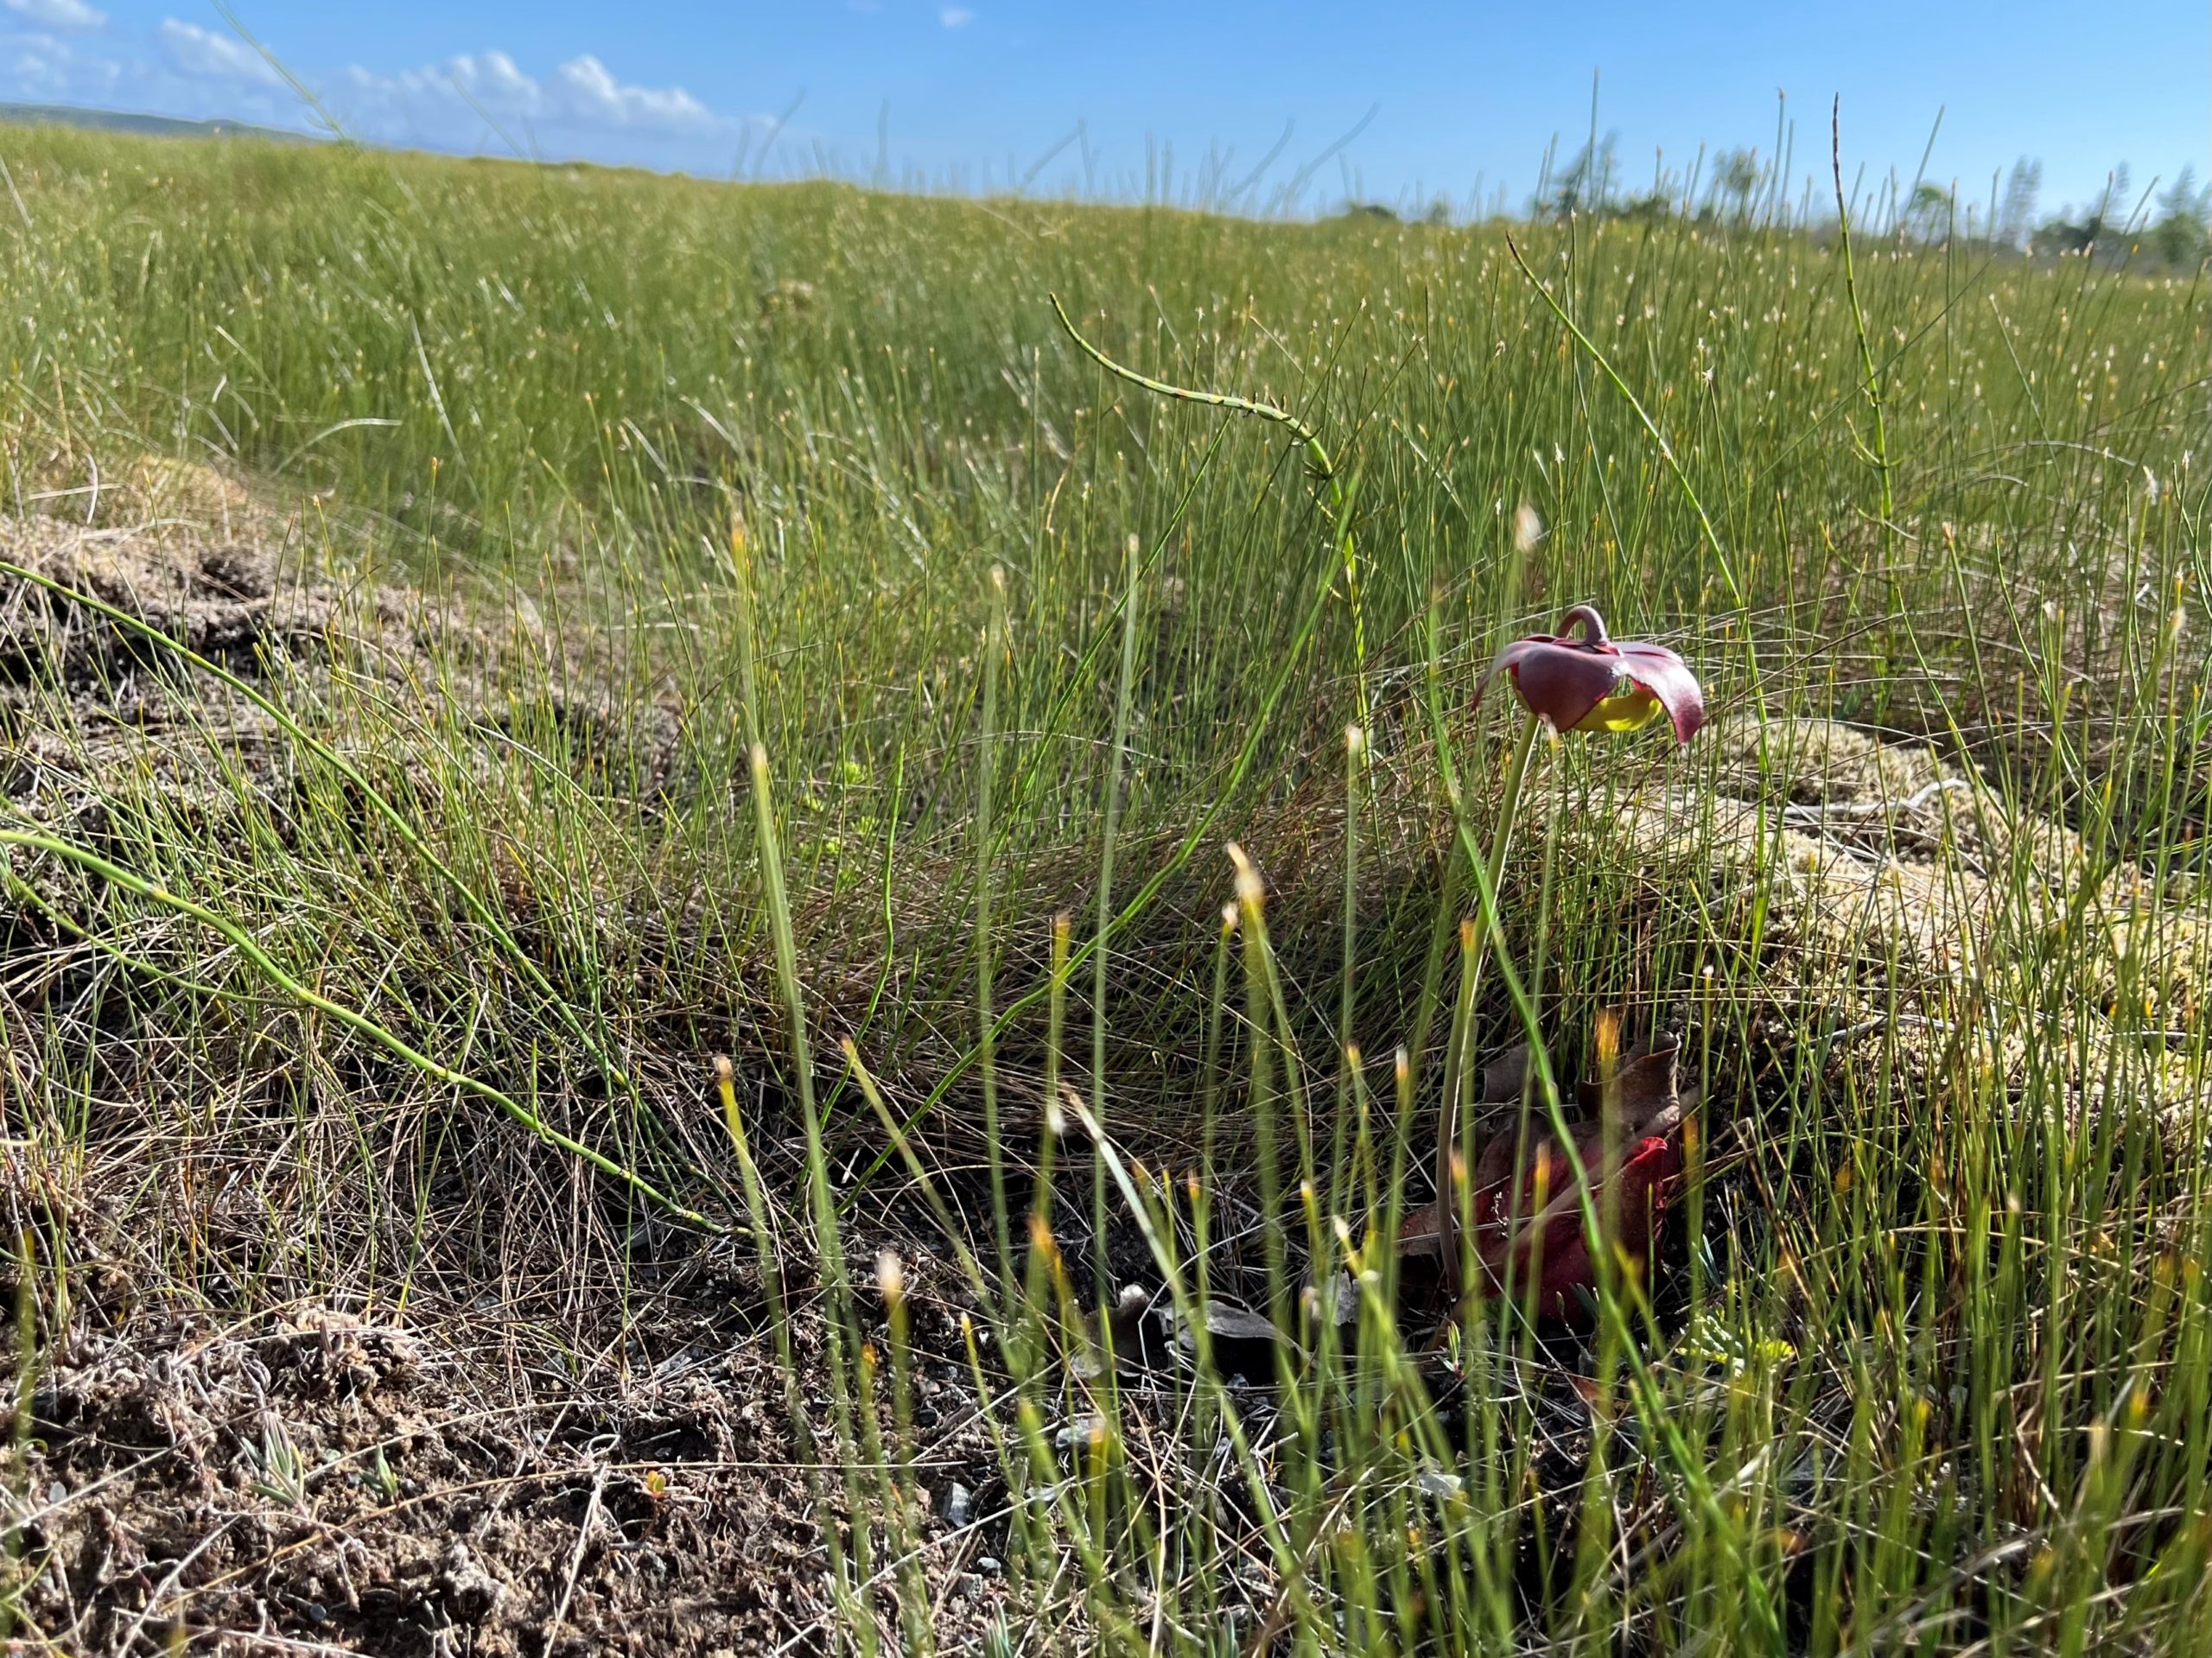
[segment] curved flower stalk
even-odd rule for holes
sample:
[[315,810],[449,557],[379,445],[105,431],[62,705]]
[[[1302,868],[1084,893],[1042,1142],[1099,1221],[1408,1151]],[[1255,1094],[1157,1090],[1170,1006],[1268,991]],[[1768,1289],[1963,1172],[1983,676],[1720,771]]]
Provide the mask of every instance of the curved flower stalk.
[[[1496,904],[1535,740],[1541,729],[1555,734],[1637,731],[1665,714],[1676,742],[1687,744],[1705,721],[1704,694],[1695,677],[1676,651],[1652,643],[1613,640],[1596,607],[1580,603],[1565,612],[1557,634],[1529,635],[1505,646],[1477,689],[1476,704],[1498,675],[1508,677],[1529,715],[1510,759],[1487,861],[1486,905]],[[1543,1238],[1547,1229],[1520,1226],[1502,1238],[1493,1228],[1500,1202],[1525,1215],[1525,1197],[1545,1188],[1545,1165],[1525,1168],[1518,1183],[1509,1168],[1496,1170],[1487,1189],[1479,1169],[1471,1189],[1474,1253],[1494,1273],[1510,1254]],[[1459,1147],[1459,1102],[1448,1088],[1440,1125],[1432,1230],[1439,1249],[1445,1285],[1455,1299],[1462,1290],[1453,1166]],[[1541,1278],[1563,1286],[1579,1274],[1594,1283],[1594,1269],[1578,1223],[1571,1246],[1562,1225]],[[1640,1190],[1652,1216],[1651,1200],[1679,1171],[1679,1147],[1669,1167],[1660,1151],[1649,1152],[1632,1181],[1624,1167],[1621,1191]],[[1580,1223],[1581,1196],[1579,1183],[1570,1178],[1535,1201],[1547,1214],[1564,1202]],[[1565,1312],[1564,1288],[1540,1292],[1539,1303],[1557,1317]],[[1554,1142],[1552,1157],[1560,1169],[1571,1170],[1577,1162]],[[1492,1191],[1488,1212],[1482,1207],[1485,1189]],[[1608,1168],[1598,1179],[1600,1190],[1613,1172]],[[1479,973],[1482,959],[1478,956],[1470,971]]]

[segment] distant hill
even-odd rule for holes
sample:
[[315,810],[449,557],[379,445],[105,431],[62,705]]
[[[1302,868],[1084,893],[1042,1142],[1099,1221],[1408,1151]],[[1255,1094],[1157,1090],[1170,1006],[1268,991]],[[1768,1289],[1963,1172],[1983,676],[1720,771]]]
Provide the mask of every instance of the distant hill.
[[225,119],[190,120],[151,114],[75,106],[0,102],[0,123],[60,125],[163,137],[251,137],[283,143],[320,143],[314,135]]

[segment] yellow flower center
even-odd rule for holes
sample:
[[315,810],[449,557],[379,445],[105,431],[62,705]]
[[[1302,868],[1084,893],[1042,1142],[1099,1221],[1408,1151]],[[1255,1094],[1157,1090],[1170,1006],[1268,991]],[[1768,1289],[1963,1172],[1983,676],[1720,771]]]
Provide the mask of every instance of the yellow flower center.
[[1625,678],[1619,682],[1614,693],[1598,702],[1586,715],[1572,728],[1578,732],[1631,732],[1649,724],[1662,710],[1657,698],[1643,687]]

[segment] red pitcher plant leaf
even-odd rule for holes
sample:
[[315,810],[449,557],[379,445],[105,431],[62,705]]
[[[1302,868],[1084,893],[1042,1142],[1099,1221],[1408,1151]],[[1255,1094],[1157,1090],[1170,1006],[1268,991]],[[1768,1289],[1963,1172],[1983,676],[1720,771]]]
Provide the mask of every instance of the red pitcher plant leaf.
[[[1539,1317],[1570,1323],[1585,1323],[1600,1275],[1589,1246],[1574,1162],[1556,1135],[1532,1123],[1505,1128],[1484,1141],[1465,1177],[1470,1225],[1466,1245],[1492,1289],[1532,1305]],[[1570,1140],[1587,1179],[1601,1238],[1628,1272],[1643,1273],[1683,1176],[1682,1108],[1678,1091],[1675,1046],[1670,1045],[1630,1058],[1607,1081],[1578,1088],[1578,1096],[1599,1114],[1571,1129]],[[1457,1229],[1433,1204],[1409,1217],[1400,1237],[1401,1252],[1410,1258],[1436,1257]],[[1521,1070],[1507,1056],[1489,1069],[1517,1079]],[[1447,1286],[1457,1279],[1457,1261],[1439,1261]]]

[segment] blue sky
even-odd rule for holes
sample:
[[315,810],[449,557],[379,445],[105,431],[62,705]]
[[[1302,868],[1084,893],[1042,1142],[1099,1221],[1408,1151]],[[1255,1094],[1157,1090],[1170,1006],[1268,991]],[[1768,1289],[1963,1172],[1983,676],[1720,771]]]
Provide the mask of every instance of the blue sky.
[[[1036,169],[1033,188],[1141,194],[1172,155],[1171,192],[1185,195],[1206,175],[1239,181],[1290,131],[1249,200],[1305,176],[1302,206],[1325,209],[1351,194],[1392,202],[1525,200],[1554,134],[1567,153],[1588,134],[1592,73],[1600,75],[1598,119],[1631,181],[1693,161],[1700,147],[1774,149],[1779,92],[1796,124],[1793,182],[1825,172],[1828,102],[1841,94],[1848,164],[1911,177],[1942,111],[1929,176],[1986,201],[1993,173],[2028,155],[2044,162],[2044,211],[2095,199],[2115,163],[2129,162],[2135,187],[2212,160],[2212,10],[2196,0],[2079,3],[1872,0],[1838,8],[1783,0],[1516,4],[1279,0],[236,0],[235,15],[360,136],[378,142],[638,163],[718,175],[760,165],[781,173],[830,168],[865,177],[887,156],[892,177],[964,188],[999,187]],[[206,0],[0,0],[0,98],[308,124],[300,101]]]

